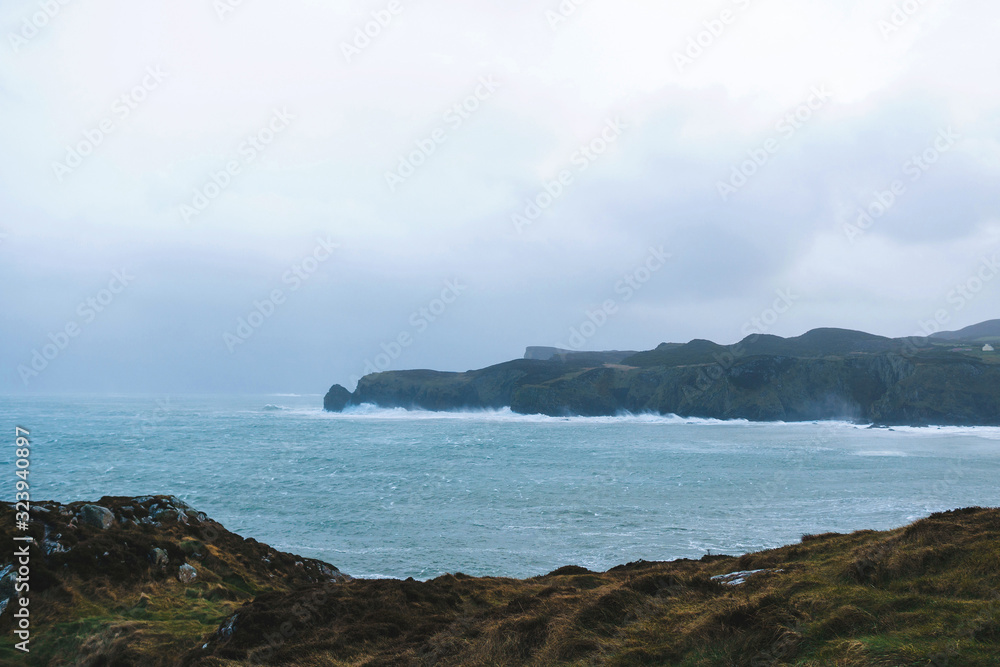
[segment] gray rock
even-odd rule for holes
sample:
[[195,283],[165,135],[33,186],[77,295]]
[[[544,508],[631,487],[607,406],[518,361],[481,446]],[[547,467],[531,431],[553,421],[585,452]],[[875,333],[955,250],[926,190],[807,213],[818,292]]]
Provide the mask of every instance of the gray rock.
[[176,509],[169,507],[164,507],[152,511],[150,515],[153,520],[162,522],[163,521],[181,521],[183,514]]
[[154,565],[159,566],[166,566],[169,562],[169,558],[167,553],[165,550],[158,548],[154,548],[151,555],[153,559]]
[[14,592],[16,573],[14,565],[6,565],[0,572],[0,599],[6,600],[13,596]]
[[175,508],[182,511],[196,511],[189,504],[175,496],[169,496],[167,500]]
[[77,516],[80,522],[99,528],[103,530],[109,528],[115,521],[114,514],[109,510],[103,507],[96,505],[86,505],[82,507]]
[[48,556],[57,553],[65,553],[69,551],[60,542],[53,540],[45,539],[42,543],[42,551]]
[[193,582],[197,577],[197,571],[193,566],[186,564],[181,565],[178,572],[178,579],[185,584]]

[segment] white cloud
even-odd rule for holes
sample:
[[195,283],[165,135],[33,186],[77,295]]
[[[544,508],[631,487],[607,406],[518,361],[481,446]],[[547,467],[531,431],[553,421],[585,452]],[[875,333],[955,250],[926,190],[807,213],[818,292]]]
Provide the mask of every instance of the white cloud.
[[[3,245],[4,306],[19,313],[4,326],[6,366],[16,365],[87,285],[124,260],[148,267],[149,302],[119,316],[137,330],[155,331],[161,318],[171,321],[170,349],[199,361],[189,374],[190,388],[225,386],[233,362],[217,356],[210,336],[182,334],[203,326],[205,311],[239,313],[256,292],[227,276],[248,276],[263,285],[318,232],[335,234],[347,250],[350,300],[332,282],[305,298],[301,308],[244,351],[267,386],[267,368],[301,366],[308,388],[355,373],[354,362],[443,279],[458,275],[476,284],[462,313],[458,310],[400,364],[447,367],[490,363],[525,345],[556,341],[632,258],[652,242],[670,242],[675,265],[594,345],[625,347],[695,336],[727,338],[790,280],[810,295],[780,326],[789,335],[813,326],[838,324],[900,335],[964,269],[995,227],[1000,91],[991,84],[1000,56],[993,31],[1000,8],[983,0],[955,5],[928,1],[888,37],[879,28],[899,2],[796,3],[786,0],[693,4],[590,0],[553,31],[544,13],[559,4],[518,1],[492,7],[401,0],[404,10],[349,64],[340,48],[383,4],[336,2],[243,3],[221,22],[210,4],[69,3],[31,40],[0,55],[0,202]],[[895,178],[905,160],[948,124],[960,130],[963,140],[869,233],[853,245],[845,242],[840,228],[873,192]],[[525,234],[516,235],[509,218],[607,122],[620,114],[630,127]],[[730,201],[720,201],[715,184],[775,132],[775,123],[823,83],[834,97]],[[177,211],[277,109],[288,108],[296,118],[190,226]],[[487,74],[503,85],[393,194],[383,178]],[[113,103],[140,82],[149,66],[161,66],[169,76],[60,184],[51,165],[111,113]],[[726,9],[736,18],[681,72],[673,57]],[[20,0],[0,8],[0,29],[14,33],[38,3]],[[997,298],[986,292],[962,317],[986,319]],[[94,329],[95,355],[111,351]],[[309,361],[324,353],[334,357],[321,369]],[[105,359],[109,374],[128,360]],[[461,353],[444,341],[468,340]]]

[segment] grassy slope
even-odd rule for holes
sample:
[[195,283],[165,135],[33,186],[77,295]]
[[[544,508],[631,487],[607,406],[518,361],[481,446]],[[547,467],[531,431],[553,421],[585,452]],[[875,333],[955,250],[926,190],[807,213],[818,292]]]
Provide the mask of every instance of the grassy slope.
[[[144,575],[123,580],[54,575],[69,595],[55,594],[55,586],[42,598],[51,611],[36,621],[34,665],[167,665],[183,655],[183,664],[212,667],[258,664],[318,666],[341,665],[780,665],[973,665],[1000,665],[1000,510],[969,509],[936,515],[896,531],[810,536],[800,544],[740,557],[713,556],[694,561],[631,564],[598,574],[571,566],[532,580],[446,576],[427,582],[385,580],[318,584],[286,555],[279,559],[267,546],[233,536],[213,541],[218,561],[194,559],[205,580],[184,585],[169,574],[156,581]],[[713,575],[766,568],[738,587],[712,581]],[[170,524],[149,534],[161,544],[186,540],[186,529]],[[263,567],[261,554],[269,554],[278,565]],[[111,531],[96,535],[101,540],[115,537]]]
[[[445,576],[429,582],[365,581],[261,598],[239,611],[232,636],[212,639],[208,650],[190,652],[186,663],[203,667],[227,667],[258,659],[284,665],[560,665],[886,665],[1000,665],[1000,510],[969,509],[938,515],[894,531],[814,536],[797,545],[737,558],[711,556],[698,561],[632,564],[599,575],[571,567],[528,581]],[[785,570],[758,574],[739,587],[719,584],[709,577],[742,569]],[[288,637],[271,650],[262,639],[278,619],[294,619]],[[315,600],[311,611],[300,606],[307,599]]]

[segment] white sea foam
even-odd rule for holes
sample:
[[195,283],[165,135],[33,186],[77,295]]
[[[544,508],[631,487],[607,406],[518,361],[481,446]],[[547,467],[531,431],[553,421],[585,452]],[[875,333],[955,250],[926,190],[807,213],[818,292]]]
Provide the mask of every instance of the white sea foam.
[[[624,412],[613,416],[549,416],[540,414],[528,415],[513,412],[510,408],[449,411],[434,411],[418,409],[384,408],[369,403],[358,406],[350,406],[340,413],[324,412],[318,409],[309,411],[333,419],[437,420],[501,421],[523,423],[579,423],[602,424],[624,423],[637,424],[696,425],[755,427],[792,426],[801,424],[793,422],[753,422],[743,419],[728,420],[642,413],[636,414]],[[851,422],[807,422],[813,424],[855,427]]]

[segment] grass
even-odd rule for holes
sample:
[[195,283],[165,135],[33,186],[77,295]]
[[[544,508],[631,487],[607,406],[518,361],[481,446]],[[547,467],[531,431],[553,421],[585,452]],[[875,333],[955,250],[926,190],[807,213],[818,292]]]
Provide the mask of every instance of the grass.
[[[800,544],[737,557],[715,556],[664,563],[633,563],[600,574],[569,566],[544,576],[523,580],[446,575],[430,581],[364,580],[319,583],[294,578],[301,568],[293,565],[263,575],[252,561],[269,548],[251,541],[213,541],[219,562],[244,562],[238,574],[253,591],[243,590],[221,578],[184,585],[174,579],[148,580],[125,586],[64,578],[60,591],[65,596],[37,626],[32,665],[181,665],[212,667],[263,664],[299,666],[478,665],[752,666],[775,665],[859,667],[864,666],[1000,666],[1000,510],[974,508],[939,514],[894,531],[805,536]],[[721,585],[712,576],[746,570],[765,570],[738,586]]]
[[[808,537],[800,544],[758,554],[666,563],[639,563],[596,575],[571,568],[525,581],[447,576],[427,582],[354,581],[331,590],[311,621],[267,656],[270,664],[297,665],[683,665],[843,665],[1000,665],[1000,603],[993,593],[1000,585],[994,565],[1000,561],[1000,511],[974,509],[938,515],[897,531]],[[188,653],[187,664],[213,667],[239,665],[263,646],[258,638],[304,594],[299,592],[255,601],[242,609],[232,637],[211,641],[209,650]],[[785,570],[760,573],[736,588],[715,583],[711,575],[754,569]]]

